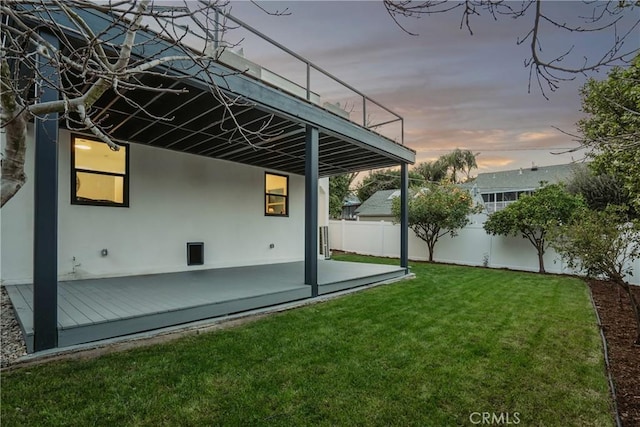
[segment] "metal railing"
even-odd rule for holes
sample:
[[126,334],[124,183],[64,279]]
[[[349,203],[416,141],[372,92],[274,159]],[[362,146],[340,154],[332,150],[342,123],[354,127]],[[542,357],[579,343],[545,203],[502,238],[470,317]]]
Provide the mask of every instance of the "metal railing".
[[[180,42],[188,44],[192,50],[211,53],[216,61],[288,92],[357,124],[399,144],[404,145],[404,120],[401,116],[337,77],[236,17],[213,6],[213,26],[208,20],[204,23],[186,6],[154,5],[155,10],[183,12],[182,18],[192,21],[186,24],[173,19],[171,13],[156,18],[171,20],[170,27],[181,29],[191,37],[180,37]],[[243,55],[234,57],[232,48],[239,45],[224,39],[231,29],[242,29],[298,61],[305,69],[304,83],[296,82],[292,79],[278,74],[256,62],[249,61]],[[312,87],[312,75],[314,71],[346,91],[350,91],[356,99],[352,106],[352,111],[348,110],[348,102],[343,106],[330,102],[320,103],[319,86]],[[227,58],[262,71],[269,79],[237,64],[235,66],[225,61],[225,51],[231,51]],[[401,129],[393,137],[382,132],[383,128],[394,124]],[[376,109],[384,114],[382,120],[375,122],[372,111]],[[358,113],[361,107],[360,117],[352,118],[353,112]],[[231,27],[227,21],[234,23],[237,27]],[[146,27],[152,31],[152,27]]]
[[[313,92],[311,75],[314,70],[346,89],[357,95],[360,100],[362,109],[361,120],[353,120],[349,113],[349,120],[370,130],[380,135],[386,136],[377,130],[378,129],[391,124],[398,123],[400,127],[399,141],[394,141],[404,146],[404,119],[396,113],[344,81],[337,77],[273,39],[241,20],[216,8],[215,27],[213,37],[215,49],[225,45],[221,41],[224,30],[221,31],[221,16],[239,26],[303,63],[306,69],[306,75],[305,84],[303,88],[306,93],[306,101],[312,101]],[[370,122],[369,109],[372,105],[379,108],[390,116],[389,119],[376,123]]]

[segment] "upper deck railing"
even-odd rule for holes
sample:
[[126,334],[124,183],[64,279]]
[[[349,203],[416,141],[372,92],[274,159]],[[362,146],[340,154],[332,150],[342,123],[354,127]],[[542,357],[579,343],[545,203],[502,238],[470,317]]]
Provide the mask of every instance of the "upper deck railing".
[[[207,37],[213,39],[214,47],[219,53],[219,61],[239,70],[316,104],[357,124],[373,131],[404,146],[404,121],[401,116],[339,78],[229,13],[216,9],[215,27],[210,35],[211,29],[200,28],[208,32]],[[287,69],[294,69],[296,64],[286,61],[270,60],[271,64],[285,64],[286,68],[275,73],[268,68],[263,68],[258,61],[252,62],[243,53],[249,50],[247,47],[248,35],[254,36],[292,58],[303,66],[303,72],[296,73]],[[237,43],[225,40],[231,36],[233,32],[241,32],[242,36],[236,34]],[[230,47],[242,47],[242,53],[238,53]],[[253,46],[259,46],[254,42]]]
[[[166,53],[169,43],[179,43],[190,50],[198,51],[229,67],[296,96],[404,146],[404,121],[402,117],[349,84],[239,19],[217,8],[212,8],[203,2],[204,20],[198,18],[198,14],[184,6],[154,5],[153,9],[168,11],[168,13],[150,14],[143,22],[146,38],[138,48],[143,55],[150,51],[156,54]],[[108,20],[107,15],[119,16],[123,20],[127,20],[126,14],[131,11],[125,2],[121,4],[126,6],[123,10],[113,9],[106,13],[89,8],[76,11],[92,29],[109,43],[120,43],[124,33],[118,33],[119,20]],[[58,27],[64,31],[78,32],[78,25],[58,9],[39,8],[26,2],[15,5],[33,12],[31,19],[45,22],[55,20]],[[252,61],[236,48],[240,46],[248,52],[253,50]],[[161,40],[166,40],[168,44],[163,46]],[[183,9],[182,13],[171,13]],[[265,54],[271,48],[271,54]],[[211,12],[214,19],[211,23]],[[162,19],[167,25],[161,24]]]

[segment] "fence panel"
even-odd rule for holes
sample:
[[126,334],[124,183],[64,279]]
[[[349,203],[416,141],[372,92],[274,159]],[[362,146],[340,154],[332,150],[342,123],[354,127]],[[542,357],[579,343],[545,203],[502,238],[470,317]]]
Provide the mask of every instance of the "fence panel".
[[[530,271],[539,271],[538,260],[536,251],[528,240],[519,237],[489,236],[479,223],[474,223],[459,231],[457,237],[442,236],[436,245],[434,256],[434,261],[467,265]],[[368,255],[391,257],[400,257],[400,225],[387,222],[332,220],[329,224],[329,242],[331,249]],[[544,256],[545,270],[550,273],[573,273],[563,262],[559,254],[549,247]],[[409,259],[423,261],[429,259],[426,243],[416,237],[410,229],[409,234]],[[640,278],[635,272],[640,272],[640,260],[636,260],[633,266],[634,275],[627,277],[630,283],[640,284]]]

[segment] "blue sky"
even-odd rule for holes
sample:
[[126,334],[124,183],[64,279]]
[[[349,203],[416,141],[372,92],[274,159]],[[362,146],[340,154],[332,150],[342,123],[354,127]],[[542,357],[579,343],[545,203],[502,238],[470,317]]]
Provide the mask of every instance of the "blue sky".
[[[554,129],[559,128],[569,132],[575,132],[575,123],[581,116],[579,90],[587,78],[580,75],[573,81],[562,83],[556,92],[548,92],[548,101],[535,86],[528,94],[529,72],[523,63],[529,56],[528,46],[516,44],[518,37],[523,37],[531,27],[531,18],[527,16],[517,20],[502,18],[496,22],[489,16],[480,16],[472,21],[473,35],[460,27],[461,12],[456,11],[417,19],[405,18],[402,24],[420,36],[410,36],[396,26],[380,2],[368,1],[338,2],[322,1],[263,2],[259,4],[271,11],[288,9],[289,16],[270,16],[248,1],[233,1],[231,13],[404,117],[405,121],[405,143],[417,152],[417,162],[432,160],[457,147],[478,152],[479,172],[531,167],[532,162],[540,166],[564,163],[583,158],[583,153],[558,155],[550,154],[577,145],[571,138]],[[593,58],[604,53],[615,36],[610,31],[574,36],[544,28],[544,54],[560,53],[574,45],[572,56],[564,62],[581,61],[584,56]],[[242,44],[246,57],[283,73],[301,79],[305,68],[284,57],[245,38]],[[587,11],[576,2],[543,2],[543,8],[564,21],[575,22],[576,16]],[[629,49],[640,45],[639,28],[630,40]],[[607,70],[603,70],[591,77],[604,78]],[[229,39],[240,38],[231,31]]]

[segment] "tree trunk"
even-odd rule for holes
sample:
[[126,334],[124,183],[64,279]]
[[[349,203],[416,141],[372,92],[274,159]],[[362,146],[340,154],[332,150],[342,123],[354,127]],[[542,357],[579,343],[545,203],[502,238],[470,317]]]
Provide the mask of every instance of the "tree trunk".
[[[4,206],[20,189],[25,183],[27,179],[24,168],[26,149],[26,133],[27,129],[26,116],[26,112],[22,111],[7,123],[5,137],[6,138],[1,169],[1,177],[0,208]],[[3,104],[3,108],[7,104]]]
[[435,242],[427,242],[428,249],[429,255],[429,262],[433,262],[433,258]]
[[539,252],[538,253],[539,269],[539,273],[546,273],[544,265],[543,253]]
[[5,146],[2,154],[1,175],[0,208],[10,200],[26,182],[26,175],[24,170],[27,130],[27,111],[19,104],[11,87],[10,68],[7,60],[3,58],[0,63],[0,104],[2,108],[2,122],[5,132]]
[[539,273],[546,273],[544,265],[544,259],[543,257],[545,252],[543,244],[542,245],[538,244],[536,247],[538,255],[539,267]]

